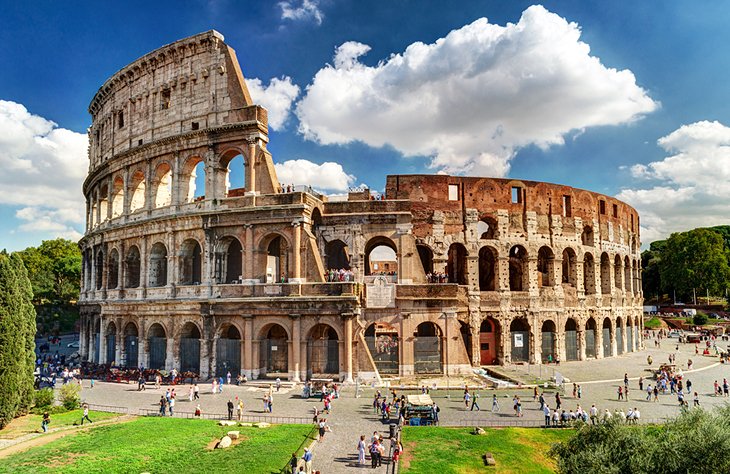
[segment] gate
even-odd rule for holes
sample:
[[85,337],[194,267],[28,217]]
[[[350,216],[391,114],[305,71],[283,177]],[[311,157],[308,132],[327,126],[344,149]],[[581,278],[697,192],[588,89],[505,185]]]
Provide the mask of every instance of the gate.
[[511,338],[512,345],[511,352],[511,357],[513,362],[529,362],[529,331],[511,331]]
[[93,361],[95,364],[99,364],[100,358],[100,335],[101,334],[97,333],[94,336],[94,356]]
[[180,338],[180,372],[193,372],[199,375],[200,371],[200,340],[195,338]]
[[542,332],[542,337],[541,350],[542,354],[541,357],[543,362],[548,362],[548,356],[551,356],[551,360],[554,361],[556,360],[555,347],[555,332]]
[[565,347],[566,359],[569,361],[573,361],[578,360],[577,334],[578,333],[574,329],[569,331],[565,331]]
[[216,355],[217,360],[216,371],[216,375],[220,377],[226,376],[227,372],[230,371],[233,377],[237,377],[241,371],[241,366],[240,362],[241,358],[241,347],[239,339],[226,339],[222,338],[217,340]]
[[308,355],[309,367],[312,375],[317,374],[335,374],[339,377],[339,344],[337,340],[329,339],[318,339],[308,341]]
[[261,376],[265,376],[268,374],[288,374],[288,344],[286,339],[263,339],[261,342]]
[[441,357],[441,341],[439,337],[428,336],[414,337],[414,369],[416,374],[434,374],[443,372]]
[[106,363],[110,364],[115,361],[115,365],[119,365],[119,361],[116,361],[116,339],[114,334],[108,334],[106,337]]
[[602,332],[603,336],[603,357],[610,357],[612,353],[611,352],[610,328],[603,328]]
[[595,329],[586,329],[585,332],[586,354],[586,357],[591,357],[596,358],[595,343]]
[[165,369],[166,353],[167,339],[163,337],[149,337],[149,369]]
[[126,367],[135,368],[139,366],[138,361],[138,340],[137,336],[125,336],[125,359],[124,364]]
[[396,375],[399,374],[399,347],[397,335],[383,334],[374,337],[366,337],[365,339],[369,350],[377,369],[380,374]]
[[624,347],[622,335],[623,335],[623,328],[619,325],[617,325],[616,330],[617,352],[618,356],[624,352]]
[[627,339],[627,343],[626,352],[632,352],[633,350],[633,336],[634,332],[632,327],[630,325],[627,329],[626,335]]

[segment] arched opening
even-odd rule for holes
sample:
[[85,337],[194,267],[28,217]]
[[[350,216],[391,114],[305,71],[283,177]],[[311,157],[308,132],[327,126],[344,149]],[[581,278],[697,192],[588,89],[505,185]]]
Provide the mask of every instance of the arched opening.
[[597,353],[596,346],[596,324],[595,320],[591,316],[586,323],[585,327],[585,331],[586,357],[595,358]]
[[350,269],[350,258],[348,246],[341,240],[333,240],[326,243],[325,250],[327,265],[327,269],[337,270],[341,269],[348,270]]
[[116,359],[116,334],[117,330],[116,325],[112,322],[108,322],[106,329],[106,363],[114,366],[118,365]]
[[97,290],[101,289],[103,284],[104,266],[104,258],[103,251],[99,250],[96,257],[95,268],[95,286]]
[[509,275],[510,291],[526,291],[529,285],[527,266],[528,264],[528,255],[526,250],[521,245],[516,245],[511,248],[509,255]]
[[609,357],[612,355],[611,344],[612,325],[610,320],[608,317],[604,319],[602,326],[602,336],[603,342],[602,346],[603,352],[603,357]]
[[397,267],[398,267],[396,246],[390,239],[383,237],[377,237],[370,240],[366,246],[365,257],[365,265],[366,275],[397,275]]
[[141,170],[137,170],[132,176],[130,188],[131,190],[131,197],[129,206],[130,212],[135,212],[144,209],[145,205],[146,183],[144,174]]
[[139,367],[138,350],[138,331],[137,327],[134,323],[130,322],[126,324],[124,331],[124,366],[131,368],[135,368]]
[[610,273],[611,275],[610,266],[610,260],[607,253],[603,253],[601,256],[601,294],[610,294],[611,290]]
[[206,173],[205,162],[201,157],[193,156],[186,161],[184,165],[180,176],[181,194],[187,203],[197,202],[205,199],[206,191]]
[[165,329],[158,323],[154,323],[150,328],[148,334],[149,369],[164,370],[166,367],[167,343],[167,338]]
[[622,262],[620,256],[616,255],[614,259],[614,287],[619,290],[621,290],[623,285],[622,284],[622,273],[623,275],[622,266]]
[[495,218],[489,217],[483,217],[477,224],[477,234],[479,237],[479,239],[490,240],[497,238],[497,222]]
[[140,253],[138,247],[133,245],[129,249],[125,260],[126,266],[126,278],[125,287],[130,288],[138,288],[140,285]]
[[632,319],[631,317],[628,317],[626,323],[626,337],[627,341],[626,348],[626,352],[634,352],[634,331]]
[[240,153],[231,158],[226,164],[225,159],[221,162],[227,166],[225,187],[226,191],[225,196],[228,197],[244,196],[246,190],[245,177],[245,162],[243,157]]
[[624,284],[625,294],[628,296],[632,294],[632,265],[627,255],[624,260]]
[[102,222],[106,221],[108,218],[108,209],[109,203],[108,198],[109,194],[109,190],[107,185],[102,185],[99,196],[99,209],[100,217],[99,221]]
[[473,360],[472,341],[472,337],[471,330],[468,324],[463,321],[459,321],[461,338],[466,350],[468,357],[469,361]]
[[510,325],[511,345],[511,356],[512,362],[529,362],[530,348],[530,327],[528,321],[524,318],[517,318],[512,320]]
[[172,201],[172,171],[168,163],[161,163],[155,170],[152,186],[152,199],[155,208],[165,207],[170,205]]
[[577,257],[575,251],[571,248],[567,248],[563,250],[562,259],[562,283],[575,287],[577,283]]
[[192,372],[196,374],[200,374],[200,347],[201,333],[196,324],[188,322],[183,325],[180,336],[179,346],[180,368],[181,372]]
[[583,270],[584,282],[584,288],[585,294],[596,294],[595,263],[592,254],[586,253],[584,256]]
[[557,340],[556,327],[554,322],[550,320],[543,321],[541,332],[541,357],[543,362],[554,362],[557,357]]
[[538,287],[550,287],[555,286],[555,281],[554,262],[555,258],[552,249],[546,246],[542,246],[538,252],[538,259],[537,263],[538,275]]
[[281,326],[277,324],[273,324],[263,331],[264,336],[260,342],[261,358],[260,377],[275,377],[288,374],[288,335],[285,329]]
[[616,319],[616,336],[617,354],[619,355],[624,352],[623,333],[622,319],[618,316]]
[[449,283],[455,283],[461,285],[466,285],[468,279],[466,258],[467,254],[466,248],[461,243],[454,243],[449,247],[447,264],[448,274],[448,279]]
[[150,264],[148,276],[148,287],[161,287],[167,285],[167,250],[164,244],[159,241],[152,246],[150,253]]
[[201,255],[201,246],[195,239],[187,239],[181,244],[180,263],[180,285],[199,285],[201,282],[202,260]]
[[424,272],[429,282],[434,282],[433,252],[429,246],[421,244],[417,244],[416,246],[421,264]]
[[234,237],[226,237],[221,240],[215,255],[215,282],[222,283],[228,284],[237,283],[243,278],[243,250],[240,241]]
[[113,181],[112,196],[112,218],[120,217],[124,212],[124,182],[122,176],[116,176]]
[[266,278],[266,282],[282,283],[286,282],[288,278],[289,247],[287,241],[281,236],[277,235],[271,239],[267,247]]
[[425,322],[418,325],[414,337],[414,369],[416,374],[439,374],[443,372],[442,363],[442,347],[441,330],[435,323],[429,322]]
[[491,317],[483,320],[480,326],[480,359],[481,365],[493,365],[498,363],[497,341],[499,341],[501,337],[499,333],[500,329],[499,322],[495,319]]
[[490,247],[482,247],[479,252],[479,285],[480,291],[496,291],[497,287],[496,283],[497,275],[497,254],[496,250]]
[[578,353],[577,334],[577,324],[575,320],[571,318],[566,320],[565,329],[565,350],[566,360],[571,361],[575,361],[579,359]]
[[233,377],[237,377],[241,372],[241,335],[236,326],[228,324],[221,327],[220,336],[216,344],[216,372],[219,377],[225,377],[229,371]]
[[378,371],[382,375],[395,375],[399,374],[399,344],[398,329],[386,323],[371,323],[364,332],[365,339],[368,349]]
[[339,377],[339,343],[337,333],[331,326],[324,324],[318,324],[311,330],[308,345],[309,377],[328,376]]
[[110,253],[107,274],[107,289],[114,289],[118,287],[119,265],[119,254],[117,249],[112,249]]
[[592,226],[584,226],[581,236],[581,241],[584,246],[594,246],[594,234]]

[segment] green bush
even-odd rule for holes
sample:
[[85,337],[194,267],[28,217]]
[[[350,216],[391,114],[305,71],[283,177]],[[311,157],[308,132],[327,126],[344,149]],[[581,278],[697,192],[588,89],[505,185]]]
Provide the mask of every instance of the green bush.
[[80,398],[81,386],[75,383],[68,383],[60,387],[59,394],[59,398],[63,406],[66,410],[70,410],[77,409],[80,405]]
[[53,389],[49,388],[45,388],[35,392],[35,396],[34,403],[35,407],[44,408],[49,407],[54,403],[55,397]]
[[702,313],[697,313],[693,318],[693,324],[698,326],[702,326],[708,323],[708,318],[706,314]]

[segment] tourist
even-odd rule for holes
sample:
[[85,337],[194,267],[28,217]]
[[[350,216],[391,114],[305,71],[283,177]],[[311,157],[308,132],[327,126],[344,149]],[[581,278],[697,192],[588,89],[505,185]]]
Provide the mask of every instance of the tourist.
[[88,404],[85,403],[83,406],[83,413],[80,424],[83,425],[86,419],[89,423],[93,423],[91,419],[89,417],[89,408]]
[[304,473],[308,474],[312,474],[312,454],[309,448],[305,447],[304,449],[304,453],[302,457],[302,460],[304,461],[305,467]]
[[366,460],[365,457],[366,444],[365,441],[365,435],[361,435],[357,446],[358,456],[358,462],[360,465],[364,465]]
[[[50,423],[50,416],[48,412],[44,412],[42,420],[41,427],[44,433],[48,431],[48,428],[47,428]],[[83,418],[82,421],[83,423]]]

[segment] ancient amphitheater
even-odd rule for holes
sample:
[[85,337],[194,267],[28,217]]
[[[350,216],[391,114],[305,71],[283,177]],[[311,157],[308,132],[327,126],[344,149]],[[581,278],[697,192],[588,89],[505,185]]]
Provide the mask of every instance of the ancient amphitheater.
[[210,31],[164,46],[121,69],[102,86],[91,101],[90,168],[83,189],[87,204],[87,231],[80,243],[84,258],[81,299],[81,354],[93,362],[199,372],[203,377],[240,371],[253,378],[277,376],[297,381],[322,375],[348,381],[357,376],[462,373],[480,365],[611,357],[641,348],[642,303],[638,213],[626,204],[607,196],[565,186],[529,181],[437,175],[387,176],[383,198],[374,200],[366,189],[336,200],[305,187],[280,185],[268,147],[267,110],[253,103],[235,55],[219,33]]

